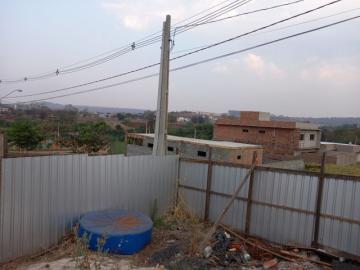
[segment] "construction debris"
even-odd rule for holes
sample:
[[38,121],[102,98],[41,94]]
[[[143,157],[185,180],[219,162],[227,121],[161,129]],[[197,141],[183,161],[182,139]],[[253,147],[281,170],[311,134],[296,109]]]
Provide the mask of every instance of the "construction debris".
[[[300,247],[294,244],[290,246],[276,245],[260,239],[238,233],[224,225],[220,225],[208,241],[208,245],[199,253],[200,244],[211,228],[211,224],[202,223],[191,213],[181,208],[176,208],[170,213],[156,220],[152,243],[139,253],[133,256],[116,256],[90,251],[79,244],[74,235],[58,246],[46,251],[36,258],[31,258],[5,265],[0,265],[0,269],[35,269],[79,269],[73,266],[88,266],[80,269],[91,269],[95,267],[102,270],[113,269],[223,269],[258,270],[272,269],[283,270],[326,270],[330,269],[341,270],[360,270],[359,265],[352,261],[334,256],[324,256],[324,251],[312,248]],[[59,265],[66,267],[60,268],[55,268]],[[122,266],[117,268],[112,266]]]
[[217,230],[210,241],[211,245],[207,246],[203,253],[208,262],[208,266],[218,268],[218,267],[234,269],[259,269],[280,269],[285,270],[289,269],[302,270],[308,270],[331,269],[331,262],[322,261],[315,251],[304,250],[297,248],[289,248],[272,244],[258,239],[241,236],[240,234],[236,233],[224,225],[220,225],[220,229]]
[[263,268],[266,269],[270,269],[274,267],[278,264],[278,260],[275,258],[276,259],[272,259],[264,262],[263,264]]

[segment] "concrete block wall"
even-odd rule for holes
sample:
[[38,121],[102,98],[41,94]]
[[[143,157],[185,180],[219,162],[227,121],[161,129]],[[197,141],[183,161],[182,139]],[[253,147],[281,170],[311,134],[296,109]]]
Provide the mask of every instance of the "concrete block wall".
[[[305,162],[308,163],[312,163],[321,164],[322,154],[322,153],[317,152],[315,153],[302,153],[302,157]],[[331,156],[327,155],[325,158],[325,163],[328,164],[337,164],[337,157],[335,156]]]
[[263,167],[276,168],[284,169],[297,170],[304,170],[305,166],[304,160],[300,159],[296,160],[289,160],[279,161],[268,163],[262,165]]
[[[251,165],[254,151],[257,153],[257,165],[261,165],[263,158],[263,149],[260,147],[245,147],[240,149],[222,148],[212,146],[212,160],[214,161],[235,163],[245,165]],[[195,158],[201,160],[207,161],[209,158],[209,146],[204,144],[189,143],[185,142],[177,141],[168,141],[168,155],[174,154],[178,151],[181,157],[188,158]],[[148,155],[152,154],[153,138],[144,137],[143,140],[132,141],[132,144],[127,144],[127,156],[140,155]]]

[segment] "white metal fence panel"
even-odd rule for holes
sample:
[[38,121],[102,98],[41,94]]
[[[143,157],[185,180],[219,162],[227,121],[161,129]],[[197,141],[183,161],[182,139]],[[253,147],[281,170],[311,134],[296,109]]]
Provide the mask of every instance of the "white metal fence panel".
[[101,156],[74,155],[54,156],[2,159],[2,178],[0,188],[0,262],[16,257],[30,254],[46,248],[58,242],[69,230],[83,213],[95,210],[120,208],[140,211],[149,214],[155,202],[161,214],[174,203],[176,184],[178,160],[176,156],[157,157],[143,156],[125,157],[121,155]]
[[[280,244],[299,244],[305,246],[311,246],[314,239],[316,208],[319,184],[319,174],[278,169],[257,168],[254,173],[249,233]],[[320,217],[319,238],[319,244],[324,247],[328,247],[358,256],[360,255],[360,177],[337,176],[325,175]],[[213,163],[212,168],[209,214],[209,221],[215,221],[246,174],[248,169],[236,166]],[[206,197],[208,164],[187,160],[181,161],[180,172],[180,183],[181,191],[188,206],[196,212],[200,218],[204,218]],[[247,210],[249,179],[222,222],[241,231],[245,230]]]
[[179,180],[180,187],[182,186],[193,187],[193,189],[185,188],[180,188],[179,195],[186,203],[197,216],[203,217],[205,206],[205,193],[201,191],[206,189],[207,174],[208,164],[194,163],[184,161],[180,161],[180,165]]
[[322,245],[345,251],[352,254],[360,254],[360,181],[354,181],[343,179],[326,178],[322,200],[322,206],[320,224],[319,241]]
[[[244,168],[229,167],[214,165],[212,173],[212,186],[211,191],[215,193],[210,196],[209,221],[215,222],[217,218],[225,207],[229,200],[229,199],[243,180],[248,170]],[[234,201],[234,203],[225,216],[223,220],[224,224],[231,226],[236,229],[243,231],[245,228],[245,222],[247,202],[245,200],[247,199],[248,191],[249,181],[246,181],[245,185],[239,194],[240,199]]]
[[290,242],[307,246],[311,245],[314,220],[314,216],[313,212],[315,208],[317,186],[318,178],[306,175],[284,173],[269,171],[256,171],[254,177],[253,196],[252,215],[250,231],[251,234],[279,243],[286,244]]

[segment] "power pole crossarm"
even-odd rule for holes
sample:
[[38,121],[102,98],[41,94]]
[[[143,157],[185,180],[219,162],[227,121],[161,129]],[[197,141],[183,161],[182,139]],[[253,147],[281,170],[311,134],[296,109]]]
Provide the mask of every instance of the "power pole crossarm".
[[153,151],[153,155],[165,155],[167,151],[167,134],[168,112],[168,101],[169,79],[169,67],[170,41],[171,43],[170,37],[171,19],[170,15],[166,15],[166,20],[163,24],[163,31],[161,53],[159,84],[157,104],[157,108],[156,117],[154,141]]

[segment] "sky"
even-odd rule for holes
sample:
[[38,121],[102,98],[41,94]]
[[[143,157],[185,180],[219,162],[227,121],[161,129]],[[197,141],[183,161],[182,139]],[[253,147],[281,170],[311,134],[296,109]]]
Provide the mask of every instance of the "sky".
[[[169,92],[169,111],[187,110],[223,113],[229,110],[245,110],[264,111],[279,115],[325,117],[360,117],[360,18],[333,27],[210,62],[170,73]],[[160,30],[166,14],[170,14],[174,24],[225,0],[78,0],[74,1],[36,0],[1,0],[0,8],[0,80],[15,79],[56,70],[113,49],[129,44]],[[181,59],[171,61],[170,68],[174,68],[242,49],[347,18],[360,15],[360,0],[343,0],[328,7],[273,27]],[[175,36],[171,57],[181,55],[185,50],[221,41],[332,1],[328,0],[305,0],[295,4],[267,11],[241,16],[215,23],[199,26]],[[160,42],[130,52],[104,64],[91,68],[42,80],[22,82],[14,84],[0,83],[0,97],[16,89],[22,89],[24,95],[63,88],[118,74],[159,62],[160,58]],[[64,97],[48,100],[55,103],[145,109],[155,110],[158,90],[158,77],[154,77],[85,94]],[[74,92],[133,79],[158,72],[160,67],[156,67],[98,84],[40,96],[16,98],[3,99],[1,103],[20,102]],[[275,5],[287,3],[295,0],[252,0],[240,7],[225,14],[220,18]]]

